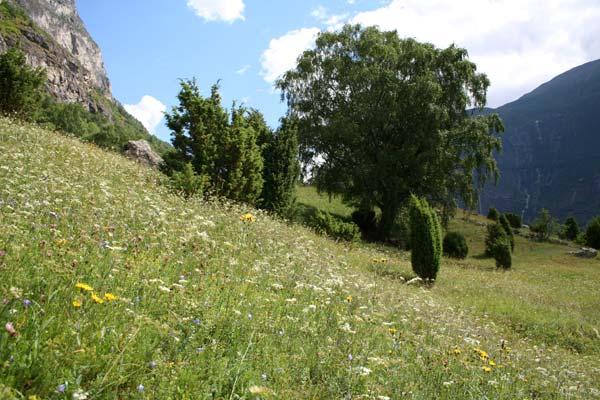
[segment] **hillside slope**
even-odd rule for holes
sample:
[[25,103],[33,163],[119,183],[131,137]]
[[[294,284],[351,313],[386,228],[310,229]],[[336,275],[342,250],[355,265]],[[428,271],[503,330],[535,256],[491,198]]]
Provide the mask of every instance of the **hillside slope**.
[[497,187],[487,186],[481,200],[483,211],[494,205],[503,211],[512,211],[523,215],[526,221],[533,219],[543,207],[562,220],[571,214],[584,224],[600,210],[600,160],[597,150],[600,146],[600,59],[580,66],[562,74],[514,102],[505,105],[493,111],[498,113],[505,123],[506,131],[503,137],[504,149],[498,160],[501,178]]
[[[74,393],[87,393],[90,399],[135,399],[300,398],[429,399],[599,398],[600,362],[597,333],[599,262],[574,260],[567,265],[563,247],[550,247],[549,264],[517,265],[511,273],[498,273],[476,258],[458,263],[445,261],[437,286],[430,290],[403,284],[401,277],[411,277],[408,255],[387,247],[337,244],[298,226],[289,225],[243,206],[219,202],[186,201],[168,192],[162,184],[163,176],[117,155],[38,128],[0,119],[0,295],[0,398],[71,398]],[[240,221],[240,216],[249,211],[257,217],[255,222]],[[456,221],[463,228],[477,227]],[[476,229],[469,237],[478,241]]]

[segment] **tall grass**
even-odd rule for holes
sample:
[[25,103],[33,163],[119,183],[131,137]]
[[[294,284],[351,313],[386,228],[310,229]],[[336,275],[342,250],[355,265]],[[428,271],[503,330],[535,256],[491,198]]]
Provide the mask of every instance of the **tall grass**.
[[[532,267],[532,273],[499,274],[485,269],[484,261],[469,259],[465,263],[443,265],[436,287],[428,291],[405,284],[385,271],[409,271],[407,254],[371,245],[347,247],[238,204],[183,199],[167,191],[160,174],[93,146],[1,118],[0,127],[0,399],[178,399],[433,398],[473,399],[574,398],[598,398],[597,383],[600,377],[597,352],[576,353],[567,346],[546,342],[543,337],[528,336],[501,322],[497,305],[491,316],[478,301],[467,300],[497,286],[502,294],[512,285],[532,294],[543,267]],[[563,266],[574,278],[547,278],[589,292],[598,289],[597,264]],[[556,293],[557,310],[595,305],[561,288]],[[463,303],[461,292],[472,286]],[[541,290],[540,298],[553,297]]]

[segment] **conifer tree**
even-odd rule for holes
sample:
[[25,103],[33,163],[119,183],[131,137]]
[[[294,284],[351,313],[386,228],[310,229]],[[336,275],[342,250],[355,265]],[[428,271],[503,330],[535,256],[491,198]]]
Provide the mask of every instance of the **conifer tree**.
[[418,276],[425,280],[435,280],[439,269],[443,249],[442,244],[441,225],[438,216],[425,199],[420,199],[413,195],[410,201],[410,209],[411,241],[412,246],[411,259],[413,270]]

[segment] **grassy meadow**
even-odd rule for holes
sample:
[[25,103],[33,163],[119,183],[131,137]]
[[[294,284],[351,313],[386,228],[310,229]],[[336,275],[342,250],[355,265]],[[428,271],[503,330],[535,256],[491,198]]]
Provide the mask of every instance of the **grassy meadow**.
[[[0,121],[0,399],[571,399],[600,398],[600,260],[581,260],[565,254],[569,247],[536,243],[518,237],[512,272],[496,272],[492,260],[481,258],[485,228],[459,214],[450,227],[467,235],[472,254],[465,261],[444,260],[436,285],[431,290],[403,283],[412,277],[409,254],[391,247],[359,243],[337,243],[300,226],[284,222],[246,206],[220,201],[185,200],[167,191],[163,175],[89,144],[6,119]],[[310,188],[300,188],[297,201],[307,209],[320,208],[342,215],[350,211],[334,199],[333,203]]]

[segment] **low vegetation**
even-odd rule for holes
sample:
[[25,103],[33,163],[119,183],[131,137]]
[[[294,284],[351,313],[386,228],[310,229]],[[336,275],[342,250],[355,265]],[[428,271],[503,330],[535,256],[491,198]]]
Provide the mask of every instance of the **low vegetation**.
[[[166,187],[164,175],[90,145],[28,125],[0,119],[0,269],[4,278],[0,282],[0,323],[0,391],[3,399],[80,397],[97,398],[375,398],[598,398],[600,346],[597,338],[599,262],[567,258],[563,247],[516,238],[519,257],[510,273],[496,274],[489,260],[471,256],[463,261],[444,259],[434,289],[427,291],[401,283],[411,276],[410,254],[376,244],[345,246],[298,227],[283,223],[247,206],[176,196]],[[449,228],[465,235],[475,255],[483,251],[481,226],[455,218]],[[306,191],[300,191],[298,203],[307,203]],[[343,204],[330,207],[342,213]]]

